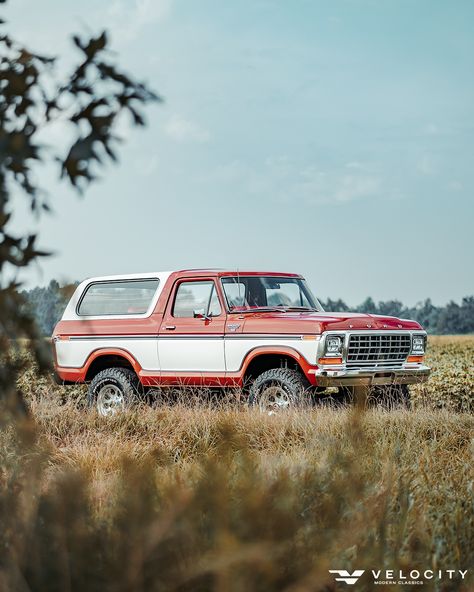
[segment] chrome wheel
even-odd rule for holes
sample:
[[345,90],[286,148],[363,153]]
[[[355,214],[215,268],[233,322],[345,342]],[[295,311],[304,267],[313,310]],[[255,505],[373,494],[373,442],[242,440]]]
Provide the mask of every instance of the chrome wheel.
[[281,386],[277,385],[266,387],[260,394],[258,403],[260,411],[269,415],[273,415],[287,410],[291,407],[292,401],[288,392]]
[[100,415],[108,417],[116,414],[124,410],[125,406],[125,400],[124,395],[120,388],[112,384],[107,384],[100,389],[97,395],[97,410]]

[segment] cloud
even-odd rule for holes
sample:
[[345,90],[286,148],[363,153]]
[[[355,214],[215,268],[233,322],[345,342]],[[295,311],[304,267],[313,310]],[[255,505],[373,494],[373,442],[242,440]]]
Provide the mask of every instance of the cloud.
[[461,191],[465,188],[464,187],[463,183],[458,180],[453,180],[448,183],[448,189],[456,192]]
[[431,122],[426,125],[424,129],[425,133],[429,135],[438,135],[440,131],[438,125],[435,125],[437,124]]
[[145,155],[135,160],[135,168],[138,175],[143,176],[149,176],[153,174],[158,168],[159,163],[158,154],[151,154]]
[[380,181],[377,177],[365,174],[359,175],[354,174],[350,175],[346,174],[336,181],[336,184],[333,195],[333,201],[338,202],[347,202],[362,199],[376,197],[380,192]]
[[416,164],[416,168],[419,173],[425,176],[430,176],[434,175],[437,171],[435,160],[432,156],[428,154],[423,154]]
[[165,19],[170,12],[172,4],[172,0],[135,0],[131,2],[126,0],[114,0],[107,10],[107,23],[112,32],[114,43],[122,44],[134,41],[141,33],[145,27]]
[[268,158],[259,168],[238,160],[217,167],[211,174],[200,177],[199,182],[218,187],[220,191],[225,191],[226,185],[243,197],[260,198],[275,201],[279,203],[290,203],[301,202],[310,205],[328,204],[337,205],[367,199],[373,199],[382,195],[392,197],[394,192],[384,189],[381,177],[373,171],[370,166],[355,161],[329,170],[323,170],[313,165],[303,165],[284,156]]
[[167,135],[173,140],[177,142],[187,142],[204,143],[210,140],[210,132],[195,122],[191,121],[179,116],[173,116],[165,125],[164,130]]
[[328,203],[337,204],[376,197],[381,192],[381,182],[377,175],[371,173],[358,163],[349,163],[344,168],[325,171],[313,166],[307,167],[298,173],[293,188],[293,192],[307,203],[314,204]]

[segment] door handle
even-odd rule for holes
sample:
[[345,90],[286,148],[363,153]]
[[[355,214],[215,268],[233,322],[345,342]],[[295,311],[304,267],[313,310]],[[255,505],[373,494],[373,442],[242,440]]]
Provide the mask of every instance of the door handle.
[[172,325],[167,325],[166,327],[165,325],[165,330],[175,330],[176,328],[176,326]]

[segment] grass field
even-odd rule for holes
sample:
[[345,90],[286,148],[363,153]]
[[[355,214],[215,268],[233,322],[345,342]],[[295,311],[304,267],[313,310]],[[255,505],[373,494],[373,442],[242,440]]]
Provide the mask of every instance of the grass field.
[[430,384],[413,388],[414,411],[391,411],[318,408],[269,417],[236,405],[218,408],[204,405],[140,408],[108,420],[82,409],[83,388],[73,388],[71,396],[28,371],[21,380],[35,421],[5,422],[0,433],[1,479],[0,590],[82,590],[270,591],[277,590],[300,591],[348,589],[347,584],[336,584],[328,569],[367,570],[353,589],[370,591],[374,586],[368,569],[469,570],[465,577],[425,580],[424,590],[474,590],[474,415],[474,337],[447,337],[431,339],[429,362],[435,370]]

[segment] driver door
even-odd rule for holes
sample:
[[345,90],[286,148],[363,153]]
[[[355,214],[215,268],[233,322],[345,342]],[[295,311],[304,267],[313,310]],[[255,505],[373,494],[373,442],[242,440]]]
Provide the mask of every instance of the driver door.
[[179,279],[175,285],[160,327],[158,343],[158,352],[160,363],[162,381],[166,383],[179,383],[199,384],[206,382],[206,378],[221,377],[225,376],[224,335],[226,314],[213,278]]

